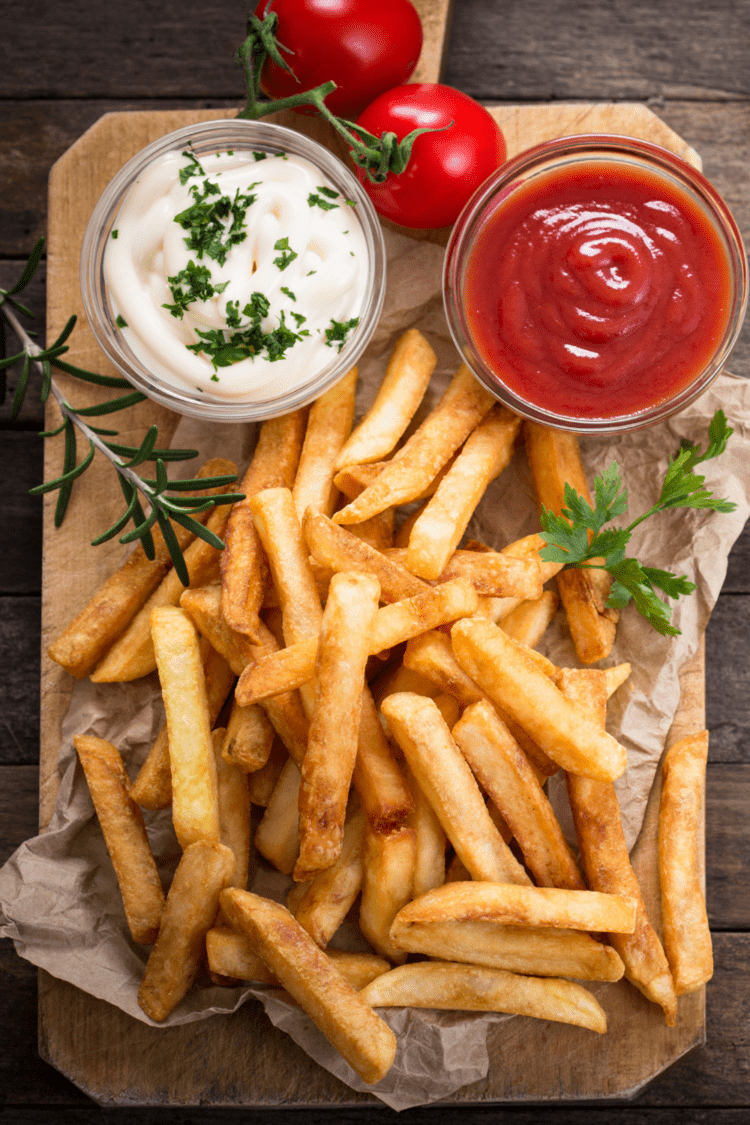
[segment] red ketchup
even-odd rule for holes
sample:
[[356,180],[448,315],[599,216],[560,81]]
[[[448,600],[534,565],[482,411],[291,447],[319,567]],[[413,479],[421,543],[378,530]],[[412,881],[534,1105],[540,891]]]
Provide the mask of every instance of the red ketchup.
[[466,264],[464,300],[471,337],[485,364],[519,397],[543,409],[573,418],[609,418],[637,413],[668,398],[690,384],[710,360],[726,328],[730,309],[730,272],[720,237],[685,191],[646,169],[630,169],[594,162],[560,169],[525,183],[498,201],[478,230]]

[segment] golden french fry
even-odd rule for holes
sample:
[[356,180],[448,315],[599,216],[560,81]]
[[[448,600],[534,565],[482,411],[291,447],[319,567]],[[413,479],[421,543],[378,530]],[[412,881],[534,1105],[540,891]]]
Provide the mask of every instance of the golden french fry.
[[250,500],[258,491],[278,487],[292,488],[301,450],[307,412],[305,408],[262,423],[253,457],[244,476],[239,490],[245,494],[245,499],[235,504],[229,517],[221,563],[222,592],[221,607],[223,617],[231,629],[247,634],[257,642],[257,624],[266,584],[267,562],[250,512]]
[[177,838],[183,848],[198,840],[219,841],[219,818],[217,781],[205,680],[196,631],[188,615],[180,607],[164,606],[154,610],[152,618],[152,632],[166,715],[173,796],[172,801],[172,818]]
[[187,846],[180,860],[168,894],[157,939],[150,956],[138,994],[138,1004],[150,1018],[158,1022],[163,1021],[184,997],[194,979],[205,951],[205,938],[216,917],[221,890],[226,886],[235,865],[235,858],[231,850],[218,842],[198,841]]
[[344,827],[342,847],[339,856],[333,865],[321,871],[304,885],[305,889],[294,909],[287,904],[299,923],[321,948],[325,948],[338,929],[361,889],[364,871],[364,848],[366,819],[363,811],[359,808],[347,820]]
[[292,759],[287,759],[281,770],[267,804],[265,813],[257,829],[254,841],[256,849],[283,874],[289,875],[293,871],[299,850],[299,799],[301,780],[299,768]]
[[585,885],[550,804],[527,759],[490,703],[483,701],[468,707],[452,731],[455,740],[481,786],[499,810],[522,851],[525,863],[538,885],[585,890]]
[[220,842],[231,850],[235,860],[235,865],[226,885],[247,888],[251,841],[250,836],[250,801],[245,774],[239,766],[225,760],[222,751],[226,731],[220,728],[211,732],[217,773],[220,832]]
[[631,665],[628,663],[621,663],[621,664],[604,669],[606,681],[606,688],[608,698],[612,696],[617,689],[629,678],[631,671]]
[[[205,937],[209,969],[221,977],[256,981],[278,985],[278,981],[254,952],[251,942],[245,935],[225,926],[214,926]],[[349,984],[358,990],[392,967],[388,962],[372,954],[352,953],[330,948],[325,954]]]
[[304,537],[311,555],[320,563],[334,571],[359,571],[374,574],[380,583],[382,600],[386,602],[398,601],[428,590],[429,586],[414,576],[402,566],[355,536],[347,529],[339,527],[324,515],[310,511],[305,516],[302,523]]
[[416,855],[416,836],[411,828],[405,827],[384,836],[367,826],[365,837],[364,866],[359,922],[362,933],[378,954],[395,963],[406,961],[406,953],[393,945],[390,939],[390,927],[397,913],[411,899]]
[[417,498],[492,407],[495,400],[476,380],[466,365],[462,365],[436,407],[374,482],[358,497],[333,517],[336,523],[357,523],[390,507],[406,503]]
[[604,1034],[607,1029],[606,1016],[594,996],[581,986],[566,980],[525,976],[500,970],[443,962],[425,962],[401,966],[376,979],[359,992],[363,999],[374,1007],[397,1006],[458,1010],[492,1011],[523,1015],[577,1025]]
[[344,443],[350,434],[354,418],[357,377],[357,368],[353,367],[341,380],[323,394],[311,405],[304,442],[292,491],[297,514],[300,521],[308,507],[330,516],[334,509],[337,493],[333,483],[336,460]]
[[[522,558],[517,558],[494,551],[480,552],[465,550],[453,551],[443,570],[435,581],[442,582],[457,578],[464,578],[471,582],[479,594],[493,600],[508,599],[519,605],[525,599],[542,597],[542,570],[537,555],[529,554]],[[408,551],[400,547],[384,548],[383,553],[390,562],[406,567]]]
[[73,741],[84,772],[121,893],[129,930],[134,941],[141,944],[151,944],[156,938],[164,905],[164,896],[156,864],[149,844],[140,809],[128,794],[129,782],[119,751],[110,743],[92,736],[76,736]]
[[403,827],[413,807],[411,794],[385,735],[370,691],[366,686],[362,692],[357,754],[352,781],[372,830],[386,835]]
[[392,1065],[396,1050],[396,1036],[347,982],[324,952],[320,950],[284,907],[246,892],[231,889],[223,892],[220,905],[231,924],[248,937],[255,951],[290,994],[296,999],[322,1032],[365,1082],[372,1083],[383,1077]]
[[475,779],[443,720],[433,700],[409,692],[388,696],[382,703],[382,710],[388,721],[392,734],[400,746],[421,789],[438,817],[445,832],[473,878],[516,883],[529,883],[528,877],[503,840],[490,818]]
[[[612,579],[603,569],[569,569],[561,572],[556,579],[578,658],[585,665],[607,657],[613,645],[619,613],[606,607]],[[564,487],[567,482],[590,502],[590,494],[581,461],[577,435],[555,430],[535,423],[525,422],[525,446],[538,503],[559,514],[564,506]]]
[[429,890],[444,883],[446,871],[446,835],[435,812],[422,791],[412,772],[407,767],[406,778],[411,792],[414,809],[407,822],[408,826],[414,831],[416,839],[416,852],[412,893],[412,897],[417,897]]
[[515,440],[522,420],[498,403],[486,415],[469,436],[454,463],[412,529],[407,553],[406,568],[424,579],[436,579],[441,575],[464,533],[471,517],[490,482],[502,472],[512,458]]
[[635,925],[636,901],[622,895],[579,890],[540,887],[499,882],[473,881],[447,883],[426,893],[403,908],[401,915],[402,923],[442,921],[491,921],[507,925],[536,926],[610,933],[632,933]]
[[202,587],[185,589],[180,598],[180,606],[189,616],[198,630],[209,642],[213,648],[223,656],[236,676],[240,676],[248,663],[254,662],[255,658],[253,647],[248,637],[234,631],[226,623],[221,614],[221,587],[219,582]]
[[[172,564],[169,551],[159,529],[155,526],[151,532],[155,548],[155,558],[149,561],[140,542],[122,565],[92,597],[84,608],[48,649],[48,655],[76,678],[84,678],[91,673],[111,646],[124,631],[146,600],[156,588]],[[236,472],[233,463],[217,458],[206,462],[195,476],[204,478]],[[172,529],[182,550],[194,539],[192,533],[176,524]],[[202,522],[208,513],[200,513],[195,517]],[[210,489],[200,495],[212,495]]]
[[283,769],[289,759],[287,751],[281,739],[276,735],[273,742],[268,760],[265,765],[247,776],[247,783],[251,804],[267,807]]
[[264,766],[269,756],[274,737],[274,730],[269,721],[266,714],[259,706],[242,707],[234,700],[225,734],[223,749],[223,757],[225,762],[239,767],[245,774],[254,772]]
[[[474,681],[464,671],[456,660],[450,639],[444,632],[429,631],[408,641],[403,660],[405,667],[422,675],[433,684],[433,695],[437,685],[444,691],[454,696],[463,708],[488,697]],[[536,773],[541,777],[551,777],[560,768],[533,741],[523,729],[501,708],[493,704],[503,720],[531,763]],[[421,695],[426,693],[420,689]]]
[[673,975],[676,995],[694,991],[711,979],[713,972],[712,944],[700,876],[698,841],[702,823],[702,810],[708,749],[708,730],[679,740],[668,750],[663,763],[658,832],[659,864],[665,949]]
[[441,960],[456,961],[535,976],[568,977],[589,980],[615,981],[622,978],[624,969],[621,959],[613,948],[598,941],[586,932],[538,927],[509,926],[487,921],[444,921],[403,923],[399,913],[391,926],[391,939],[399,948]]
[[372,406],[341,449],[335,465],[339,469],[349,465],[377,461],[387,456],[396,446],[417,410],[426,390],[437,361],[436,355],[422,334],[416,329],[410,329],[397,340],[390,358],[384,377]]
[[622,774],[627,764],[627,752],[614,738],[600,728],[584,709],[569,701],[540,669],[528,654],[533,651],[507,637],[499,627],[486,620],[475,618],[457,622],[452,631],[452,645],[458,662],[496,704],[508,712],[515,721],[527,731],[544,752],[566,770],[601,780],[613,780]]
[[508,636],[532,649],[538,644],[555,615],[559,604],[559,597],[553,590],[545,591],[535,600],[525,600],[502,619],[501,627]]
[[[150,623],[152,610],[160,606],[177,606],[185,588],[175,570],[171,569],[131,622],[124,634],[118,639],[91,675],[92,682],[128,682],[150,674],[156,667]],[[188,573],[190,586],[201,587],[219,578],[220,570],[220,551],[203,540],[197,538],[188,545],[183,553]],[[223,505],[210,512],[206,524],[209,530],[220,537],[224,534],[229,516],[229,506]]]
[[[172,789],[168,731],[165,723],[156,738],[139,772],[130,788],[130,795],[141,807],[153,810],[170,807],[172,799]],[[235,681],[234,674],[225,659],[209,645],[203,661],[210,725],[213,727]]]
[[[422,632],[471,614],[476,609],[477,595],[470,583],[463,579],[456,579],[433,588],[428,587],[425,592],[382,607],[374,614],[369,632],[364,638],[369,655],[380,653],[406,641]],[[243,707],[280,693],[306,684],[312,679],[318,646],[317,638],[307,639],[261,658],[254,666],[247,668],[238,681],[235,696]]]
[[[610,934],[610,941],[623,960],[626,977],[649,999],[663,1008],[668,1026],[674,1026],[677,1007],[675,991],[669,965],[660,941],[648,918],[636,875],[632,868],[622,827],[619,803],[613,784],[567,774],[566,784],[584,870],[591,890],[625,895],[636,902],[636,924],[633,934]],[[603,728],[606,719],[607,678],[604,672],[596,670],[565,670],[560,675],[561,690],[588,711]]]
[[375,577],[363,574],[342,572],[333,577],[322,621],[315,670],[314,710],[311,719],[307,750],[302,765],[302,784],[300,792],[300,854],[294,872],[295,880],[301,881],[334,863],[341,849],[346,805],[357,753],[361,701],[371,625],[379,601],[380,585]]

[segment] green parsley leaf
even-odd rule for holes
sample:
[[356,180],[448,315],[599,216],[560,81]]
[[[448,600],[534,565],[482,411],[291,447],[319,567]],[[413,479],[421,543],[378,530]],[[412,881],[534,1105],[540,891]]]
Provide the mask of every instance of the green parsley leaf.
[[288,296],[291,300],[296,302],[296,296],[288,287],[282,286],[280,291]]
[[626,556],[626,549],[635,528],[647,518],[669,508],[686,507],[731,513],[736,506],[733,502],[715,497],[704,485],[706,479],[693,471],[698,464],[722,455],[732,432],[723,411],[717,410],[709,427],[709,441],[704,452],[697,446],[686,442],[669,464],[657,503],[624,528],[605,527],[613,520],[627,511],[627,491],[622,482],[618,465],[614,461],[594,483],[594,507],[566,482],[560,516],[544,507],[540,513],[541,535],[546,545],[540,552],[541,560],[562,563],[567,567],[606,569],[614,579],[606,606],[621,609],[632,601],[638,611],[663,635],[676,635],[680,631],[670,624],[671,610],[657,594],[657,589],[673,599],[693,592],[696,586],[684,576],[642,565],[638,560]]
[[123,328],[128,326],[122,315],[118,314],[116,318],[116,323],[119,328]]
[[345,322],[339,322],[332,318],[330,327],[325,330],[325,334],[326,338],[325,342],[327,346],[333,346],[338,343],[338,351],[341,352],[349,332],[359,324],[359,318],[355,317]]
[[206,174],[201,165],[193,153],[183,150],[182,155],[188,159],[189,163],[180,170],[179,175],[180,184],[184,185],[188,179],[194,176],[205,176]]
[[268,154],[263,151],[253,151],[253,157],[256,162],[267,159]]
[[111,233],[111,238],[113,239],[117,239],[119,235],[119,233],[118,229],[114,229]]
[[286,269],[291,262],[299,255],[289,247],[288,236],[276,241],[273,249],[283,251],[281,255],[273,260],[280,270]]
[[167,279],[172,294],[173,304],[164,303],[162,307],[166,308],[173,317],[181,319],[190,304],[198,300],[207,300],[224,291],[228,285],[228,281],[221,283],[213,284],[209,267],[197,265],[191,258],[185,269]]
[[[255,292],[242,311],[242,315],[250,320],[250,325],[241,330],[238,302],[227,302],[227,332],[220,329],[197,330],[199,342],[187,346],[189,350],[207,355],[216,370],[248,358],[264,354],[272,363],[285,357],[286,351],[309,332],[296,333],[286,324],[283,311],[278,327],[268,332],[262,331],[262,322],[269,313],[270,303],[263,293]],[[212,381],[219,377],[212,375]]]

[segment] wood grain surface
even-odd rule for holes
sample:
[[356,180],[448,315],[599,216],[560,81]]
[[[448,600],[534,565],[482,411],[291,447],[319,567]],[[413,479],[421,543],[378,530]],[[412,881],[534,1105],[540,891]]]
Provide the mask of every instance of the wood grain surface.
[[[701,154],[707,175],[729,201],[747,240],[750,230],[746,175],[750,154],[750,70],[747,66],[750,7],[746,0],[717,0],[711,7],[695,0],[594,5],[588,0],[455,0],[444,80],[484,101],[506,103],[575,100],[647,100],[659,117]],[[188,0],[178,5],[139,0],[109,7],[87,0],[56,6],[33,0],[20,9],[7,4],[0,14],[0,176],[5,189],[0,200],[0,288],[13,282],[35,237],[46,230],[46,182],[52,163],[104,112],[132,109],[229,109],[241,103],[241,77],[230,58],[242,34],[243,12]],[[707,1041],[647,1086],[629,1106],[551,1104],[537,1108],[441,1107],[405,1113],[402,1121],[479,1122],[491,1114],[502,1122],[554,1121],[562,1124],[714,1122],[743,1125],[750,1112],[750,1043],[747,1014],[750,1003],[750,892],[748,811],[750,807],[750,691],[750,537],[746,528],[730,556],[727,578],[706,637],[707,721],[712,734],[708,777],[706,854],[709,914],[714,936],[716,971],[707,993]],[[0,658],[4,672],[0,688],[0,863],[37,827],[37,795],[41,511],[26,489],[42,475],[41,409],[31,396],[18,423],[9,424],[7,406],[1,416],[3,548],[0,552]],[[37,1055],[36,972],[4,942],[0,944],[0,1101],[10,1121],[102,1121],[102,1111]],[[240,1120],[239,1112],[216,1109],[129,1109],[106,1113],[127,1120],[189,1123]],[[320,1108],[294,1113],[306,1123],[335,1120],[381,1121],[389,1110]],[[750,334],[746,329],[731,362],[736,374],[750,375]],[[43,269],[26,296],[43,328],[45,293]],[[253,1122],[277,1121],[282,1111],[257,1110]]]

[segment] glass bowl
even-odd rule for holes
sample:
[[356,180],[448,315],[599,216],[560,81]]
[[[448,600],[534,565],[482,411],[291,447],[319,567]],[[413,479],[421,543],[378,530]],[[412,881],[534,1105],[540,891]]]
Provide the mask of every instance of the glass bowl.
[[[149,397],[179,413],[224,422],[262,421],[307,405],[335,383],[358,361],[377,325],[385,293],[385,249],[378,215],[353,173],[326,148],[294,130],[266,122],[231,119],[206,122],[179,129],[149,145],[124,165],[102,194],[89,220],[82,243],[80,280],[84,310],[95,337],[110,361],[134,386]],[[278,379],[244,397],[219,397],[173,381],[136,341],[136,351],[117,325],[118,312],[106,283],[104,262],[107,245],[117,227],[118,215],[132,187],[153,161],[171,152],[180,152],[188,146],[197,158],[220,152],[243,153],[293,154],[309,160],[345,199],[356,203],[351,209],[363,233],[367,257],[367,276],[358,325],[322,367],[305,371],[296,385],[286,386]]]
[[[674,154],[651,143],[620,136],[590,135],[561,138],[532,148],[503,165],[476,192],[456,221],[446,252],[443,276],[444,305],[453,340],[476,377],[501,403],[527,419],[559,429],[582,433],[626,432],[651,425],[680,410],[701,393],[722,368],[739,334],[747,302],[747,263],[740,233],[724,201],[700,172]],[[690,361],[675,360],[666,324],[693,283],[682,264],[661,273],[661,263],[669,260],[675,231],[685,232],[686,246],[711,247],[711,256],[695,252],[689,271],[701,293],[707,328],[694,336]],[[605,226],[598,226],[605,196],[575,194],[582,189],[621,181],[635,191],[648,187],[643,213],[652,225],[631,238],[633,212],[626,212],[626,232],[617,231],[614,251]],[[591,295],[591,264],[607,244],[607,301],[613,287],[634,292],[632,328],[612,316],[610,329]],[[535,215],[513,248],[498,235],[531,214]],[[567,336],[571,320],[584,335]],[[610,332],[612,344],[599,343]]]

